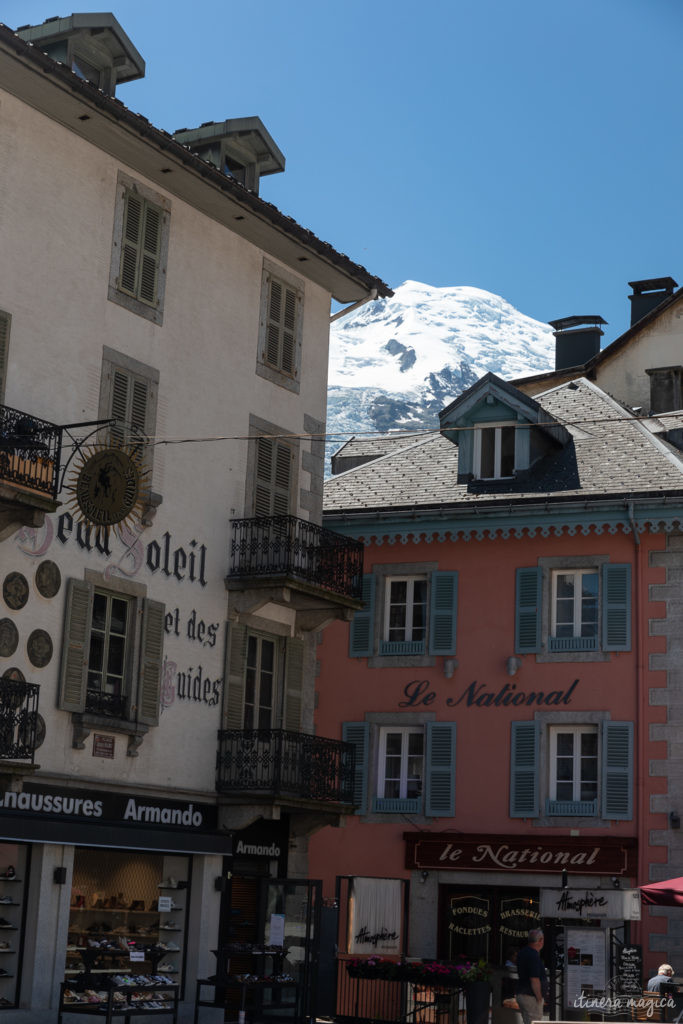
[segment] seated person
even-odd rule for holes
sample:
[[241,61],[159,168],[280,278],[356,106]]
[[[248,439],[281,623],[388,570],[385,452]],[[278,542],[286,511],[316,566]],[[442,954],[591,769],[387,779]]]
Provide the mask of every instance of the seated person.
[[657,975],[652,977],[647,984],[647,991],[654,992],[660,992],[663,985],[670,985],[674,972],[673,968],[668,964],[661,964],[658,969]]

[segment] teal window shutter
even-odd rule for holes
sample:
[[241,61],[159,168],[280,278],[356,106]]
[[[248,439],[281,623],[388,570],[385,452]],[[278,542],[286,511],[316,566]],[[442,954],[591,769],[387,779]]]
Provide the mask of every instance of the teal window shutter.
[[515,653],[538,653],[541,649],[541,611],[542,577],[541,569],[537,567],[518,568],[516,572],[516,607],[515,630]]
[[425,787],[425,815],[437,817],[452,817],[455,813],[455,766],[456,744],[456,722],[435,722],[426,724]]
[[458,576],[458,572],[434,572],[431,574],[429,636],[429,654],[436,655],[456,655],[456,628]]
[[634,728],[632,722],[616,722],[606,721],[602,727],[602,795],[601,816],[606,819],[615,820],[631,820],[633,816],[633,744]]
[[627,651],[631,649],[631,565],[627,563],[623,564],[616,564],[605,563],[602,568],[602,646],[604,651]]
[[350,639],[349,656],[354,657],[370,657],[374,652],[374,613],[375,579],[374,574],[363,575],[362,586],[362,594],[363,608],[356,612],[351,622],[350,629]]
[[343,727],[343,741],[350,744],[354,747],[353,799],[357,814],[366,814],[367,798],[368,755],[369,739],[369,726],[367,722],[344,722]]
[[539,724],[535,722],[513,722],[511,728],[510,817],[535,818],[539,813],[538,763],[539,755]]

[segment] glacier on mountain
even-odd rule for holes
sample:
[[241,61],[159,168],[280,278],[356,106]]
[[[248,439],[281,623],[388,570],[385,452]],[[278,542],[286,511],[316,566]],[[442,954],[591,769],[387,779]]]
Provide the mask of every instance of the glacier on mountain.
[[547,371],[554,366],[554,339],[551,327],[522,314],[500,296],[471,286],[435,287],[409,280],[396,288],[393,298],[374,301],[334,323],[331,327],[327,430],[331,452],[353,434],[438,426],[438,412],[489,370],[506,379]]

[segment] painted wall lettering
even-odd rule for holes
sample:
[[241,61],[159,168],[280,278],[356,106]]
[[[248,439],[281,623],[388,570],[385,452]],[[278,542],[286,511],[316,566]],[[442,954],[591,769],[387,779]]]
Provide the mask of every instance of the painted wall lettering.
[[203,646],[211,648],[215,647],[220,623],[205,623],[203,619],[199,618],[196,610],[192,610],[184,627],[181,627],[181,611],[177,607],[171,611],[167,612],[165,618],[165,631],[167,635],[173,635],[179,637],[183,634],[189,640],[197,642]]
[[[579,682],[578,678],[565,689],[557,690],[518,691],[516,684],[506,683],[498,690],[489,689],[475,680],[456,697],[447,697],[444,702],[447,707],[462,705],[469,707],[529,706],[565,706],[571,704],[573,693]],[[438,695],[428,680],[413,680],[403,687],[404,700],[398,700],[398,708],[408,708],[431,705],[438,699]]]

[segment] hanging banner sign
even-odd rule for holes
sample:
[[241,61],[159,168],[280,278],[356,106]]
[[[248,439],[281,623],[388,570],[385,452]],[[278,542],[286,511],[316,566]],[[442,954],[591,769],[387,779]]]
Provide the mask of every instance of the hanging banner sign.
[[403,905],[403,892],[401,879],[353,877],[349,897],[348,953],[355,955],[362,954],[397,955],[401,952],[401,917]]

